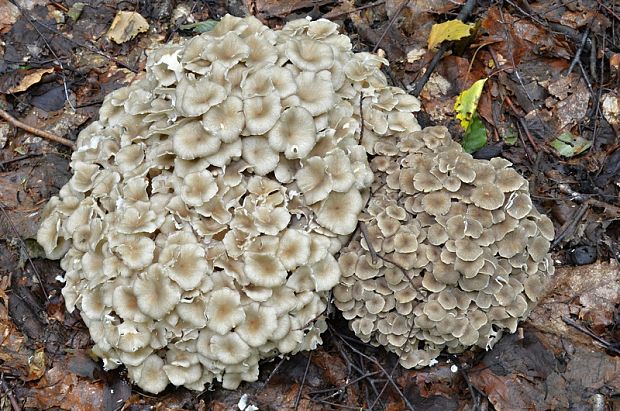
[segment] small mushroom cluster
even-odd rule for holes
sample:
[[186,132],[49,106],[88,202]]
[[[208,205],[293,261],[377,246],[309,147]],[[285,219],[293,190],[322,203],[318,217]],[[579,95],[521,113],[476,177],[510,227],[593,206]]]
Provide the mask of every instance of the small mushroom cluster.
[[548,253],[555,231],[549,218],[540,214],[532,204],[527,181],[510,167],[511,163],[505,159],[476,160],[462,150],[443,127],[430,127],[406,135],[385,138],[375,143],[371,165],[376,177],[368,207],[360,218],[360,234],[340,253],[339,262],[343,277],[333,291],[336,304],[358,337],[377,346],[381,345],[398,355],[400,364],[407,368],[429,366],[443,349],[455,354],[473,345],[488,349],[496,342],[504,329],[515,332],[518,321],[526,317],[541,294],[554,268]]
[[[149,54],[145,77],[106,96],[98,119],[80,133],[72,160],[73,177],[45,207],[38,240],[49,258],[60,259],[65,272],[63,294],[69,311],[78,308],[95,344],[93,350],[110,370],[124,363],[132,380],[145,391],[159,393],[170,383],[200,391],[215,378],[232,390],[242,382],[258,379],[258,360],[314,348],[319,343],[329,291],[340,281],[341,271],[335,255],[355,228],[373,178],[365,148],[389,130],[409,133],[420,129],[412,112],[419,110],[419,100],[388,84],[379,67],[386,61],[369,53],[352,53],[350,39],[337,33],[337,25],[328,21],[293,20],[280,31],[273,31],[253,17],[241,18],[226,16],[210,31],[178,44],[164,45]],[[362,112],[366,119],[367,131],[361,142]],[[360,112],[361,95],[373,96]]]

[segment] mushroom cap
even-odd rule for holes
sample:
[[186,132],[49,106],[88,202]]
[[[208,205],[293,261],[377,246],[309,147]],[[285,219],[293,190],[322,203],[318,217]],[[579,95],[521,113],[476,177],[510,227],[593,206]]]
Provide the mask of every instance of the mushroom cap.
[[206,130],[200,122],[196,121],[192,121],[179,126],[172,135],[173,150],[178,157],[185,160],[190,160],[211,155],[217,152],[221,144],[221,140],[213,133]]
[[192,79],[184,76],[178,83],[175,90],[175,108],[183,117],[196,117],[208,112],[210,108],[216,106],[224,101],[227,93],[224,87],[214,82],[210,81],[206,76],[199,79]]
[[474,204],[479,207],[486,210],[493,210],[497,209],[503,205],[505,198],[504,193],[498,188],[492,184],[485,183],[478,186],[472,191],[471,195],[471,199]]
[[247,137],[242,139],[243,148],[242,149],[242,158],[252,167],[255,174],[260,175],[265,175],[275,170],[278,164],[279,156],[277,152],[271,148],[266,138],[262,137]]
[[149,267],[146,273],[143,273],[136,278],[133,285],[133,292],[136,297],[138,306],[143,313],[154,319],[161,319],[174,308],[180,299],[181,295],[181,289],[164,274],[164,270],[161,265],[155,264]]
[[351,190],[345,193],[332,192],[321,204],[317,213],[317,217],[316,221],[322,226],[339,235],[346,235],[352,233],[357,225],[357,218],[363,207],[363,200],[361,194],[356,190]]
[[153,394],[157,394],[165,389],[169,382],[167,375],[163,370],[164,360],[156,354],[151,354],[143,361],[139,368],[139,378],[134,378],[138,386],[142,389]]
[[232,143],[237,139],[244,128],[246,119],[243,110],[243,102],[239,97],[233,96],[228,96],[223,102],[210,108],[202,117],[202,127],[207,130],[224,143]]
[[235,328],[236,333],[251,347],[259,347],[265,344],[272,336],[273,332],[277,329],[278,323],[275,309],[267,306],[262,306],[257,303],[253,303],[244,307],[245,319],[242,323]]
[[280,116],[281,109],[280,98],[277,93],[273,92],[264,96],[257,96],[243,100],[243,110],[245,117],[245,126],[244,133],[251,135],[261,135],[267,133],[277,122]]
[[235,290],[228,288],[222,288],[216,290],[211,293],[206,309],[205,314],[208,321],[207,327],[217,333],[223,335],[225,334],[245,320],[245,312],[241,306],[239,293]]
[[250,282],[258,286],[275,288],[282,285],[286,282],[287,272],[285,268],[278,258],[272,255],[253,252],[246,252],[244,255],[244,260],[245,264],[244,271]]
[[208,273],[208,267],[205,258],[205,252],[203,248],[196,244],[182,244],[174,248],[172,260],[168,264],[167,271],[171,279],[177,283],[183,290],[193,290],[202,280],[203,276]]
[[292,159],[305,158],[310,152],[315,144],[317,131],[313,117],[304,107],[292,107],[285,110],[282,114],[274,127],[269,131],[268,138],[270,146],[275,150],[279,152],[283,152],[286,159]]
[[298,68],[310,72],[317,72],[328,69],[334,64],[334,54],[332,48],[327,44],[308,38],[302,38],[300,39],[292,39],[287,42],[285,46],[285,53],[289,60]]
[[251,355],[251,350],[247,343],[235,332],[230,332],[224,335],[212,335],[210,342],[210,350],[216,359],[222,363],[230,365],[242,363],[245,360]]

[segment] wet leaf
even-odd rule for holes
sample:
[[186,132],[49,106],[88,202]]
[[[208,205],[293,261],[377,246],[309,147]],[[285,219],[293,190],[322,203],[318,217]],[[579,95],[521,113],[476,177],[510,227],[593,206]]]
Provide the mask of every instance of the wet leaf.
[[181,25],[180,28],[184,30],[191,30],[195,33],[202,33],[207,32],[213,29],[218,22],[219,21],[210,19],[208,20],[202,21],[190,24]]
[[130,40],[137,36],[140,33],[146,32],[149,28],[149,24],[143,16],[136,12],[123,11],[119,11],[116,15],[107,33],[108,38],[118,44],[121,44]]
[[485,83],[487,78],[476,81],[469,89],[464,90],[457,98],[454,108],[456,112],[456,116],[460,121],[462,127],[466,130],[468,129],[472,120],[473,116],[476,111],[479,100]]
[[34,354],[28,359],[29,371],[29,375],[24,379],[27,381],[31,381],[40,379],[44,374],[46,370],[46,359],[44,349],[41,348],[36,350]]
[[86,5],[82,2],[77,2],[73,4],[73,5],[70,9],[67,14],[74,22],[78,20],[85,6]]
[[487,136],[486,129],[483,123],[478,115],[475,113],[470,124],[464,135],[463,142],[463,147],[466,152],[471,153],[479,150],[485,146],[487,141]]
[[428,41],[428,48],[432,49],[444,41],[459,40],[468,36],[471,34],[471,30],[474,28],[474,24],[466,24],[459,20],[453,20],[438,24],[434,24],[431,29]]
[[580,154],[584,152],[590,148],[592,144],[591,142],[579,136],[574,136],[569,132],[564,132],[558,137],[549,144],[554,148],[559,155],[566,157],[572,157]]

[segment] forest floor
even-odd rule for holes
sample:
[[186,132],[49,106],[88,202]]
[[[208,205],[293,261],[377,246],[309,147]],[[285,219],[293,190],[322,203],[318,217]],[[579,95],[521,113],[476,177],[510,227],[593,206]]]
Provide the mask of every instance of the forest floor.
[[[377,410],[620,410],[620,220],[620,4],[609,0],[545,0],[541,1],[389,0],[384,1],[324,0],[144,1],[0,0],[0,129],[0,410],[50,409],[93,410],[191,409],[208,410],[239,410],[240,399],[262,410],[372,409]],[[464,135],[453,109],[457,96],[479,79],[488,78],[477,111],[487,130],[488,143],[474,155],[479,158],[501,156],[513,162],[516,169],[528,179],[536,207],[553,220],[557,237],[551,248],[557,271],[547,294],[514,335],[506,335],[491,351],[470,351],[458,356],[443,356],[437,365],[419,370],[403,370],[391,354],[358,341],[336,314],[330,320],[323,346],[316,351],[262,364],[258,382],[242,384],[237,391],[225,391],[217,384],[202,394],[171,387],[156,397],[133,388],[122,368],[108,373],[88,352],[92,343],[78,313],[68,314],[61,294],[63,273],[58,262],[44,259],[33,243],[39,223],[37,211],[69,180],[71,147],[41,137],[41,130],[74,142],[79,131],[96,119],[105,94],[132,82],[145,65],[147,49],[174,39],[194,35],[188,24],[221,18],[226,13],[243,16],[251,13],[274,29],[297,17],[329,18],[351,37],[355,51],[379,51],[391,62],[385,72],[392,83],[420,96],[423,107],[417,118],[421,125],[446,125],[457,140]],[[460,41],[444,43],[438,50],[426,50],[431,25],[455,19],[465,7],[471,7],[465,21],[475,23],[475,33]],[[116,13],[122,10],[140,13],[150,27],[145,33],[133,33],[131,24],[122,35],[138,34],[116,45],[107,35]]]

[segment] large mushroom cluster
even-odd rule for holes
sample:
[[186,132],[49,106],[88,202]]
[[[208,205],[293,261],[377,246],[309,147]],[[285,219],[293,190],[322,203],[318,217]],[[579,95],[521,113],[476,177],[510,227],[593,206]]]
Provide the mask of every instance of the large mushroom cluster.
[[[369,53],[352,53],[350,39],[337,33],[337,25],[326,20],[289,22],[280,32],[271,30],[256,19],[226,16],[209,32],[178,44],[168,44],[149,53],[145,77],[106,96],[98,119],[80,133],[71,163],[74,175],[45,208],[38,239],[49,258],[61,259],[66,283],[62,292],[69,311],[78,308],[95,344],[93,349],[108,370],[124,364],[139,387],[154,394],[171,384],[199,390],[216,378],[227,388],[236,388],[240,382],[258,379],[258,360],[313,348],[319,343],[329,291],[340,281],[341,271],[335,255],[356,227],[373,178],[365,148],[385,133],[420,130],[412,112],[419,109],[419,100],[388,84],[379,67],[386,61]],[[364,140],[360,142],[362,114],[367,125]],[[361,95],[368,96],[361,111]]]
[[443,349],[455,354],[475,345],[488,349],[497,341],[503,330],[516,331],[518,321],[526,317],[538,299],[554,269],[548,253],[555,231],[550,220],[535,209],[529,195],[528,182],[510,167],[510,162],[501,158],[476,160],[462,150],[443,127],[431,127],[399,137],[389,137],[375,143],[371,166],[376,177],[368,207],[360,218],[360,234],[340,253],[339,262],[343,277],[334,290],[335,303],[360,339],[377,346],[381,345],[398,355],[400,364],[407,368],[431,365]]

